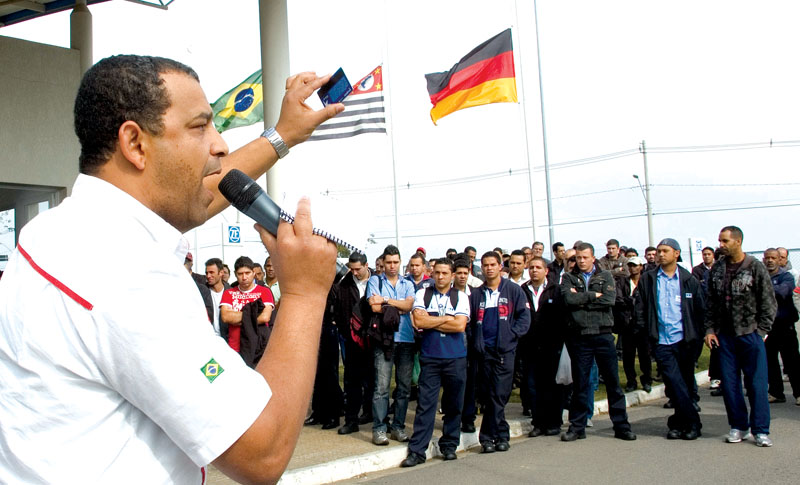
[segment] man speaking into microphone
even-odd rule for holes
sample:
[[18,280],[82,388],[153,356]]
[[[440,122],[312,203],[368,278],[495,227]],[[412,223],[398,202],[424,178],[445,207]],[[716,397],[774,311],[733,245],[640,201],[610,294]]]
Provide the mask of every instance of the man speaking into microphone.
[[[214,333],[195,285],[182,264],[188,247],[181,234],[200,225],[227,205],[216,187],[221,177],[235,167],[256,179],[320,124],[345,109],[339,103],[314,112],[303,101],[329,79],[307,72],[288,78],[280,118],[274,129],[232,154],[212,124],[213,114],[194,70],[170,59],[138,56],[116,56],[99,61],[84,76],[75,101],[75,130],[81,144],[80,171],[70,198],[26,224],[0,283],[0,483],[203,483],[209,462],[235,480],[248,483],[277,482],[293,453],[311,393],[323,310],[335,270],[336,246],[313,234],[308,200],[299,204],[294,225],[281,223],[276,237],[257,227],[281,279],[282,307],[266,354],[254,371]],[[122,253],[128,258],[128,274],[106,285],[108,267]]]

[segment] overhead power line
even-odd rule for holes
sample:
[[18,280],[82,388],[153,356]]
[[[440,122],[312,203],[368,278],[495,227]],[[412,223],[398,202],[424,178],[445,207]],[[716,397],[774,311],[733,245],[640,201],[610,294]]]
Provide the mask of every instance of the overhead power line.
[[[800,140],[793,140],[777,141],[771,140],[767,142],[761,142],[730,144],[702,145],[668,147],[647,147],[648,153],[675,153],[698,152],[744,150],[778,148],[788,148],[800,146]],[[410,190],[479,182],[505,177],[526,175],[530,172],[525,166],[501,171],[426,182],[408,182],[398,185],[398,189]],[[550,164],[550,171],[571,168],[612,160],[640,154],[641,147],[589,157]],[[393,191],[394,186],[377,187],[354,189],[328,190],[323,193],[326,195],[359,195]],[[534,172],[544,172],[544,165],[533,167]]]

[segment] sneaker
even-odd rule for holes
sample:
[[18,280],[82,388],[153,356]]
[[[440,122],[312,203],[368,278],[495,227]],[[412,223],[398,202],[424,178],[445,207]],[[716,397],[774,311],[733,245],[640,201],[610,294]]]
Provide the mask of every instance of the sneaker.
[[714,379],[710,381],[710,389],[717,389],[720,387],[721,383],[722,382],[718,379]]
[[726,442],[731,443],[738,443],[751,437],[750,431],[744,431],[733,428],[732,427],[726,439]]
[[593,423],[591,419],[587,419],[586,426],[587,427],[593,427]]
[[391,439],[401,442],[408,442],[410,439],[408,435],[406,434],[404,430],[400,429],[392,429],[391,433],[390,435]]
[[787,398],[783,397],[776,397],[770,394],[768,394],[768,401],[770,404],[775,403],[785,403]]
[[763,447],[771,447],[773,444],[772,440],[771,440],[767,434],[756,434],[755,438],[755,442],[756,446]]
[[372,440],[373,444],[380,446],[384,446],[389,444],[389,440],[386,435],[386,431],[373,431],[373,436]]

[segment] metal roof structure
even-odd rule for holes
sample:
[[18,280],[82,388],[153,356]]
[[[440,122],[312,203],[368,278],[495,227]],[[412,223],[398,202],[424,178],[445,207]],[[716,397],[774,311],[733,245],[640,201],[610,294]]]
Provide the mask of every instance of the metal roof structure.
[[[0,27],[10,25],[53,13],[60,12],[66,10],[71,10],[76,4],[76,0],[0,0]],[[126,0],[135,3],[158,8],[166,9],[175,0]],[[87,5],[103,3],[110,0],[86,0]]]

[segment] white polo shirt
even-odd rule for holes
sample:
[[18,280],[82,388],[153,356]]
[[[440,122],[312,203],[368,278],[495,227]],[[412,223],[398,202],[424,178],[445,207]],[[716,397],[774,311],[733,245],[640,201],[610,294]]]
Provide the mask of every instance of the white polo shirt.
[[[149,483],[203,484],[206,475],[203,467],[221,455],[250,427],[269,401],[272,392],[262,376],[245,365],[240,357],[215,335],[196,286],[182,264],[188,247],[180,232],[126,193],[97,178],[79,174],[71,196],[59,206],[41,214],[24,227],[0,284],[0,483]],[[126,270],[122,278],[110,271],[121,264]]]

